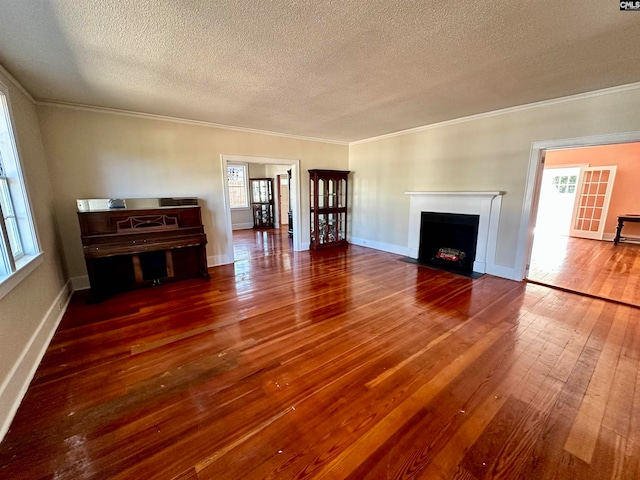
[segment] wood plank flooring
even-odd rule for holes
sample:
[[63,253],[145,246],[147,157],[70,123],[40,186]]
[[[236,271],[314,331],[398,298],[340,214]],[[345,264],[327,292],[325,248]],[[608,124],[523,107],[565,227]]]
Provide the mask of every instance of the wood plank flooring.
[[0,479],[410,479],[640,479],[640,309],[531,284],[484,276],[476,280],[400,261],[398,256],[355,246],[336,252],[290,252],[288,237],[277,231],[250,231],[235,233],[236,264],[210,269],[211,281],[192,280],[120,294],[96,305],[85,305],[86,291],[75,294],[6,438],[0,445]]
[[563,236],[541,236],[535,238],[529,275],[528,279],[540,283],[633,305],[640,306],[640,244],[622,243],[615,245],[611,242],[607,242]]

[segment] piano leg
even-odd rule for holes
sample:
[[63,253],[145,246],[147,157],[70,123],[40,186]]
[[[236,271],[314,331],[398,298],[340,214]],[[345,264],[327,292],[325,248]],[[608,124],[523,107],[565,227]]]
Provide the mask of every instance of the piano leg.
[[199,249],[200,261],[200,269],[201,275],[204,279],[208,280],[210,279],[210,275],[208,271],[207,262],[206,251],[206,247],[205,245],[201,245]]

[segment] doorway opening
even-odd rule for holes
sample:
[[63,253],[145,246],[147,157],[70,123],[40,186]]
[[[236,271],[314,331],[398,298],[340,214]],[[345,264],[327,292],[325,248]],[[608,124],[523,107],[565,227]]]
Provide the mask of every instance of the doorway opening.
[[632,243],[635,234],[640,233],[640,228],[629,227],[627,243],[618,245],[613,244],[618,216],[636,213],[640,214],[634,178],[640,173],[640,142],[609,143],[603,142],[597,145],[563,148],[546,148],[538,150],[540,161],[533,201],[534,216],[531,222],[530,248],[524,278],[531,282],[627,304],[640,306],[640,285],[636,280],[640,274],[640,245]]
[[[223,188],[225,196],[225,219],[227,238],[226,263],[233,263],[238,260],[246,257],[246,247],[248,240],[264,246],[263,254],[267,255],[269,251],[268,245],[275,240],[279,242],[279,237],[282,233],[288,238],[286,248],[292,251],[301,251],[303,245],[301,237],[300,220],[300,164],[299,160],[231,155],[223,154],[221,159],[223,176]],[[273,220],[268,229],[254,223],[254,212],[250,203],[245,212],[231,211],[229,199],[229,187],[225,173],[228,163],[241,163],[247,165],[249,179],[259,177],[263,179],[270,179],[273,190]],[[287,180],[288,212],[283,212],[281,198],[283,189],[281,184],[283,176]],[[288,235],[288,225],[282,225],[282,217],[291,218],[291,235]],[[243,247],[239,249],[234,247],[236,238]],[[256,250],[252,247],[252,255],[256,255]],[[265,205],[260,205],[260,209],[264,209]],[[251,185],[249,180],[247,186]]]
[[553,235],[568,236],[575,203],[578,181],[580,177],[581,170],[580,166],[552,166],[544,169],[541,184],[538,210],[535,233],[536,237]]

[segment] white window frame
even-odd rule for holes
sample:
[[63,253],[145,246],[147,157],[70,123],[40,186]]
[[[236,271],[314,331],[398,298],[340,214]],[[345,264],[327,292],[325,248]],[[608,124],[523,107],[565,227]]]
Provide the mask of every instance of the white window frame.
[[[20,156],[14,130],[8,88],[0,81],[0,157],[3,167],[0,179],[0,187],[5,189],[4,196],[5,210],[9,210],[9,215],[17,228],[8,228],[5,222],[6,213],[0,215],[0,298],[5,296],[42,262],[42,255],[30,205],[27,187],[20,163]],[[19,250],[14,254],[9,237],[17,229],[18,239],[14,238],[14,248],[19,244]]]
[[231,185],[229,185],[228,175],[228,171],[229,167],[241,167],[244,172],[244,188],[245,192],[244,199],[244,205],[240,206],[231,206],[231,194],[229,200],[230,210],[246,210],[250,209],[249,196],[249,169],[247,163],[237,162],[227,162],[227,169],[225,173],[226,177],[227,185],[230,193],[231,191]]

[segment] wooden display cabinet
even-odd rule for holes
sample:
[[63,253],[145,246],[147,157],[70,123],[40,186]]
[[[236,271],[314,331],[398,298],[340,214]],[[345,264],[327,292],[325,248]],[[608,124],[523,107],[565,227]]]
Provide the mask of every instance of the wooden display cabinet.
[[251,208],[252,208],[254,228],[274,228],[274,217],[273,182],[271,178],[251,178],[250,182]]
[[349,171],[326,170],[313,169],[309,170],[310,180],[309,188],[310,198],[310,240],[310,250],[316,250],[327,248],[347,246],[347,217],[348,179]]

